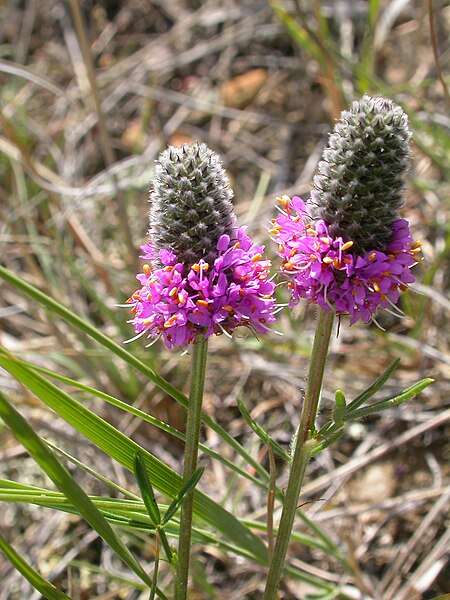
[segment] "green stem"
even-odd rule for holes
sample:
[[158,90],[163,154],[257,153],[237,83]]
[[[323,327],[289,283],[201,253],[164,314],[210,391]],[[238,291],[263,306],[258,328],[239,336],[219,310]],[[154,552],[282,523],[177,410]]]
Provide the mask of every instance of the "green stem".
[[306,390],[290,473],[273,557],[270,566],[263,600],[275,600],[276,598],[292,530],[299,497],[308,461],[317,443],[315,439],[310,437],[314,434],[314,426],[319,404],[324,372],[335,313],[319,310],[319,314],[311,357]]
[[157,529],[157,533],[161,542],[162,547],[163,546],[167,559],[171,564],[173,559],[173,554],[169,544],[167,536],[165,531],[163,527],[158,527]]
[[[190,479],[197,467],[198,451],[201,421],[201,414],[207,355],[207,341],[202,337],[194,344],[191,365],[191,380],[186,429],[186,439],[183,478],[184,484]],[[192,526],[194,495],[192,490],[185,498],[181,510],[178,556],[177,570],[175,584],[175,595],[174,600],[185,600],[187,596]]]

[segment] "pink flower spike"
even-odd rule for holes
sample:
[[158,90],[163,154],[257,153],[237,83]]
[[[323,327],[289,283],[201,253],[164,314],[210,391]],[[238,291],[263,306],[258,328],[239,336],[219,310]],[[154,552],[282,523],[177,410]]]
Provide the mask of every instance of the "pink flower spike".
[[[263,259],[264,247],[254,244],[246,233],[245,228],[239,228],[234,231],[233,240],[227,235],[222,235],[217,242],[217,257],[213,265],[201,260],[187,268],[178,263],[174,253],[165,249],[159,251],[159,257],[163,267],[152,270],[147,264],[143,273],[136,275],[142,287],[133,294],[127,302],[134,314],[132,321],[137,334],[142,333],[151,339],[162,336],[167,348],[185,346],[194,343],[198,335],[203,334],[208,337],[214,334],[231,334],[238,326],[245,326],[261,333],[267,333],[267,325],[275,321],[276,300],[273,296],[276,285],[269,280],[270,261]],[[147,246],[143,246],[144,257],[148,259]]]
[[368,251],[358,257],[353,254],[351,241],[330,236],[327,224],[322,220],[312,220],[303,201],[296,196],[291,200],[286,196],[278,200],[282,205],[283,211],[274,221],[270,232],[276,232],[275,240],[278,244],[278,254],[283,260],[281,271],[289,278],[292,295],[291,305],[295,305],[302,298],[312,301],[325,310],[334,309],[338,315],[349,313],[352,325],[359,320],[367,323],[372,320],[379,307],[385,308],[398,302],[401,291],[405,290],[415,279],[410,270],[418,260],[416,255],[420,250],[420,242],[413,242],[408,223],[405,219],[397,219],[392,224],[392,237],[384,251],[376,250]]

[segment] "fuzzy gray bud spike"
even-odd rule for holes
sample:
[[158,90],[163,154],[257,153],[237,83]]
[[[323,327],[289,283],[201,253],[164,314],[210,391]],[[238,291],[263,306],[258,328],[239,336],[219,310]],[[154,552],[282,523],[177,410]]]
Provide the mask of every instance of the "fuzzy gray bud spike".
[[203,143],[196,143],[191,146],[185,145],[179,148],[170,147],[161,154],[156,164],[152,190],[150,196],[151,207],[149,215],[150,225],[149,232],[150,244],[155,254],[155,266],[162,266],[157,257],[160,249],[171,249],[182,264],[188,268],[202,259],[211,264],[217,256],[217,242],[224,233],[232,236],[236,221],[231,200],[233,195],[219,156]]
[[409,143],[411,136],[406,115],[401,108],[390,100],[379,97],[373,98],[366,95],[359,101],[353,102],[350,111],[344,111],[330,136],[312,183],[311,201],[315,217],[325,220],[331,236],[354,242],[353,249],[355,253],[385,248],[392,235],[392,223],[398,216],[398,212],[403,203],[404,177],[409,165],[410,152]]

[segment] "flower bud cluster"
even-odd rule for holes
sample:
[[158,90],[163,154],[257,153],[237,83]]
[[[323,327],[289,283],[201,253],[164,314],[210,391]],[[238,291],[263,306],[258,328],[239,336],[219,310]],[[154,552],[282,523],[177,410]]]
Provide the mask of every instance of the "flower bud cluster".
[[330,136],[312,183],[311,205],[314,217],[325,220],[331,236],[353,241],[353,253],[363,253],[372,249],[382,250],[390,240],[392,233],[392,224],[398,217],[398,212],[403,203],[404,178],[408,167],[410,154],[409,143],[411,136],[407,116],[402,109],[391,101],[380,97],[372,98],[366,95],[359,101],[353,102],[350,111],[344,111]]
[[154,252],[156,262],[159,262],[158,254],[160,250],[169,249],[174,252],[180,262],[187,267],[202,259],[211,264],[214,262],[218,239],[224,234],[231,235],[236,221],[231,200],[233,195],[219,157],[205,144],[196,143],[192,146],[184,145],[180,148],[170,147],[161,154],[156,164],[152,191],[150,197],[151,206],[149,217],[150,225],[149,232],[150,244]]

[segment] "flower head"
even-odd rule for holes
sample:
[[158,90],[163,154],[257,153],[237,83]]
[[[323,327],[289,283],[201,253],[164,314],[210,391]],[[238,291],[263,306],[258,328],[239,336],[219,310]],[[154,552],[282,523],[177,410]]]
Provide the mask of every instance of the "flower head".
[[[142,286],[128,301],[134,314],[132,322],[137,333],[151,337],[162,336],[167,347],[184,346],[194,342],[198,335],[203,334],[206,338],[214,334],[230,334],[239,326],[243,325],[264,334],[267,330],[267,325],[274,321],[275,302],[273,295],[275,284],[268,279],[269,261],[263,259],[264,247],[255,245],[246,233],[245,228],[237,228],[232,241],[226,233],[219,238],[216,248],[216,258],[212,264],[202,259],[186,268],[171,250],[161,250],[158,255],[163,267],[154,270],[146,263],[142,274],[137,276]],[[155,255],[150,245],[144,245],[142,258],[153,260]]]
[[161,154],[155,165],[155,170],[150,197],[151,206],[149,216],[149,242],[154,252],[154,263],[160,267],[159,251],[163,249],[171,249],[182,264],[188,266],[202,259],[209,263],[214,261],[218,239],[224,234],[231,235],[236,222],[232,201],[233,194],[219,156],[205,144],[195,143],[191,146],[185,144],[179,148],[171,146]]
[[391,239],[393,221],[398,218],[398,212],[404,201],[404,178],[409,165],[410,154],[409,141],[411,137],[407,116],[401,108],[388,99],[379,97],[373,98],[366,95],[360,100],[353,102],[349,111],[343,111],[330,136],[312,183],[310,205],[313,216],[326,222],[331,236],[353,241],[353,252],[360,254],[372,249],[382,250]]
[[297,196],[278,198],[282,212],[274,221],[270,233],[279,246],[279,254],[283,259],[282,271],[290,277],[289,285],[292,291],[292,304],[305,297],[318,304],[327,312],[331,308],[338,314],[350,314],[352,324],[360,319],[366,323],[373,319],[378,308],[393,306],[398,302],[400,292],[415,280],[409,269],[416,263],[421,242],[413,242],[407,221],[400,218],[398,213],[403,201],[404,176],[409,164],[409,141],[411,136],[407,117],[401,108],[388,99],[365,96],[352,104],[350,111],[344,111],[330,136],[314,178],[309,207]]
[[275,301],[273,297],[275,286],[268,278],[270,261],[263,259],[264,248],[254,244],[247,234],[245,228],[237,228],[231,200],[232,194],[219,157],[203,144],[178,148],[170,148],[162,153],[157,163],[151,199],[149,243],[143,246],[143,258],[149,261],[137,277],[142,287],[127,301],[134,315],[132,321],[138,336],[145,335],[151,338],[162,337],[169,348],[193,343],[199,335],[231,334],[240,324],[265,334],[268,324],[274,321]]
[[396,304],[402,291],[415,280],[410,269],[418,260],[417,255],[420,251],[420,242],[413,242],[408,223],[405,219],[398,218],[392,224],[391,239],[382,250],[372,249],[355,255],[353,241],[331,236],[328,224],[323,219],[315,220],[311,218],[306,205],[297,195],[291,198],[285,196],[277,199],[281,207],[281,213],[273,222],[269,233],[278,245],[278,253],[283,258],[282,272],[289,277],[288,283],[292,293],[292,305],[304,298],[316,303],[326,311],[333,309],[338,314],[350,314],[352,324],[359,320],[369,323],[379,307],[388,308]]

